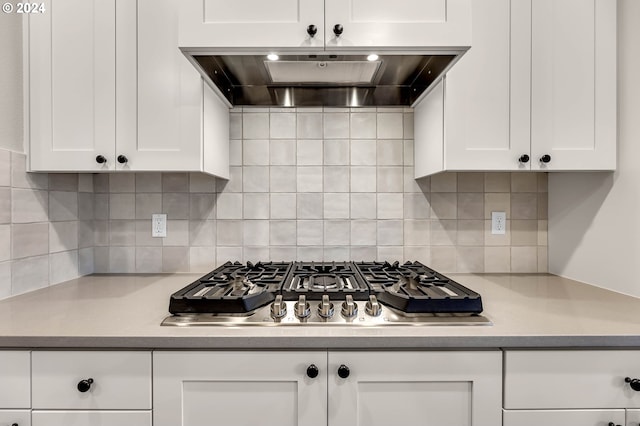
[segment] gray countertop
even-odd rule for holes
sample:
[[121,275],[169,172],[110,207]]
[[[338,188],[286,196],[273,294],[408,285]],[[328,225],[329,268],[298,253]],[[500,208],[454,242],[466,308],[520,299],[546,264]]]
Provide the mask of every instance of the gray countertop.
[[486,316],[493,322],[493,326],[459,326],[319,327],[161,327],[160,323],[167,314],[169,295],[200,276],[192,274],[166,275],[96,275],[84,277],[52,287],[0,301],[0,348],[129,348],[152,349],[156,348],[193,349],[351,349],[440,348],[615,347],[640,347],[640,299],[631,297],[551,275],[479,274],[449,274],[451,278],[482,294]]

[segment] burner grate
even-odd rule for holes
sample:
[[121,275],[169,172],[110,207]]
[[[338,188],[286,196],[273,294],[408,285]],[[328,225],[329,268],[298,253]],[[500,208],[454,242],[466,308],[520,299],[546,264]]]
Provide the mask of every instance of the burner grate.
[[383,262],[357,262],[356,266],[372,289],[381,303],[406,313],[481,313],[483,309],[480,295],[418,262],[408,262],[404,264]]
[[172,314],[181,313],[223,313],[246,314],[273,301],[290,268],[290,264],[271,262],[253,264],[249,262],[245,265],[228,262],[212,272],[202,277],[171,296],[169,310]]
[[331,299],[345,299],[346,295],[351,295],[354,300],[367,300],[370,292],[367,285],[351,262],[295,262],[288,278],[282,288],[282,295],[285,300],[297,300],[300,295],[305,295],[308,300],[320,300],[323,294],[329,295]]

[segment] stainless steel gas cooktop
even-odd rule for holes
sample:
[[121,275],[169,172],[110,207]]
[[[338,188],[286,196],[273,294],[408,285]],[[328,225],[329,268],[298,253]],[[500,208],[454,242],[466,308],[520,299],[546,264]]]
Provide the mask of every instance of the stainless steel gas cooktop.
[[399,263],[379,262],[264,262],[240,264],[228,262],[173,294],[170,299],[169,310],[171,314],[161,324],[168,326],[238,326],[253,325],[274,326],[333,325],[356,326],[416,325],[491,325],[490,321],[481,314],[483,310],[481,296],[475,292],[418,262]]

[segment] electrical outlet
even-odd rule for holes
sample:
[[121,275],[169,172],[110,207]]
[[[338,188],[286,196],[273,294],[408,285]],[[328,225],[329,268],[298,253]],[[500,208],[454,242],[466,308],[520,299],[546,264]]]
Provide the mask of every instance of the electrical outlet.
[[506,212],[492,212],[492,234],[498,235],[502,235],[506,234]]
[[152,237],[167,237],[167,225],[166,227],[167,219],[167,214],[152,214]]

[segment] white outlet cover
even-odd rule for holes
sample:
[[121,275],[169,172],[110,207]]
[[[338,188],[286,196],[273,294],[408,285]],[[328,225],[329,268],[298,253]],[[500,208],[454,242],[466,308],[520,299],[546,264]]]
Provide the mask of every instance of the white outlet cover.
[[506,234],[506,212],[492,212],[492,234],[497,235],[502,235]]
[[152,237],[156,237],[161,238],[167,236],[167,214],[152,214]]

